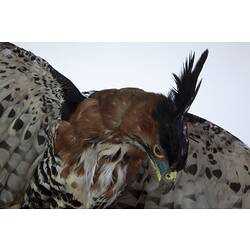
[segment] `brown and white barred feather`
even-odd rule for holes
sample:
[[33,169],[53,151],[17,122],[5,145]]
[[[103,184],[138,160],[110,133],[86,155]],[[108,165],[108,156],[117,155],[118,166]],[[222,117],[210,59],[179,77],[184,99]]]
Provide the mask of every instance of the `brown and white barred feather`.
[[126,188],[126,184],[134,180],[134,176],[130,170],[137,171],[142,164],[142,159],[146,158],[145,154],[131,145],[130,138],[125,139],[121,142],[114,143],[110,143],[110,140],[113,140],[112,135],[107,134],[106,138],[100,141],[93,142],[76,157],[74,162],[69,165],[51,149],[46,150],[44,160],[41,161],[31,180],[22,205],[23,208],[105,208],[111,205],[119,196],[122,191]]
[[[75,199],[82,203],[81,207],[86,208],[100,207],[104,208],[111,205],[125,187],[126,179],[127,177],[128,165],[124,159],[129,149],[129,145],[125,143],[113,145],[113,144],[103,142],[99,142],[93,145],[83,152],[77,164],[71,166],[71,170],[66,178],[63,177],[64,181],[65,191],[74,195]],[[59,172],[58,178],[58,182],[64,174]]]
[[250,151],[248,147],[237,138],[218,126],[202,118],[187,113],[186,119],[188,127],[190,141],[189,146],[188,159],[184,170],[178,172],[177,177],[175,182],[164,182],[158,183],[156,179],[152,177],[148,167],[141,168],[141,173],[135,182],[131,184],[112,207],[115,208],[250,208]]

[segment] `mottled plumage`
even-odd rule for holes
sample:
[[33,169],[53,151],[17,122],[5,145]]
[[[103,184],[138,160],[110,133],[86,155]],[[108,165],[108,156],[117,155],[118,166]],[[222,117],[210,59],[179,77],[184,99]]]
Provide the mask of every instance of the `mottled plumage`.
[[[249,207],[248,194],[249,184],[249,149],[235,137],[209,122],[187,113],[200,87],[198,78],[209,52],[204,52],[195,65],[193,54],[186,62],[180,77],[174,75],[177,88],[170,91],[168,96],[143,91],[135,88],[113,89],[81,94],[71,82],[50,66],[47,62],[31,53],[8,43],[1,43],[0,49],[0,207],[9,207],[15,204],[25,208],[158,208]],[[166,179],[174,171],[178,171],[176,180]]]
[[25,189],[29,186],[31,178],[38,165],[44,158],[44,152],[48,151],[53,142],[54,134],[58,123],[62,118],[66,120],[69,115],[84,98],[71,82],[51,67],[47,62],[31,53],[19,48],[12,44],[8,43],[1,43],[0,46],[0,206],[7,206],[22,200]]
[[176,181],[163,182],[159,183],[153,178],[149,168],[145,166],[141,168],[141,172],[136,181],[133,182],[113,206],[115,208],[209,208],[250,208],[250,151],[248,147],[237,138],[218,126],[206,120],[191,114],[187,114],[185,120],[187,123],[189,134],[189,149],[187,162],[185,168],[177,173]]

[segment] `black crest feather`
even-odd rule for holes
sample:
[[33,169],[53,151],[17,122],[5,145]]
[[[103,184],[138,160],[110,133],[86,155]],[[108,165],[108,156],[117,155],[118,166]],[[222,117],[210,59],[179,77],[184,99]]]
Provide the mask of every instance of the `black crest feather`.
[[171,99],[175,107],[175,117],[183,114],[188,111],[189,108],[193,101],[196,96],[201,84],[202,80],[201,80],[197,83],[199,75],[207,58],[208,54],[208,50],[205,50],[194,67],[193,68],[194,65],[195,53],[191,54],[190,55],[188,59],[186,61],[183,67],[183,70],[180,76],[173,74],[175,81],[176,85],[176,89],[172,89],[169,94],[167,98]]
[[201,83],[201,79],[198,83],[198,78],[208,55],[208,50],[205,50],[197,62],[195,66],[194,65],[195,53],[191,54],[184,64],[183,69],[179,77],[177,75],[173,74],[176,84],[176,89],[172,89],[167,97],[162,95],[153,114],[153,118],[158,122],[160,143],[166,154],[172,169],[181,170],[185,166],[188,152],[188,142],[187,129],[182,116],[187,112],[195,97],[199,89]]

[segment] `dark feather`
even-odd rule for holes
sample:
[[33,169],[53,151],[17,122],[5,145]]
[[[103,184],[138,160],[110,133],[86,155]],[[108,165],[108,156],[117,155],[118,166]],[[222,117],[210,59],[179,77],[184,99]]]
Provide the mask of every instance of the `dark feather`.
[[168,96],[166,97],[162,95],[155,110],[153,114],[153,118],[158,122],[159,127],[159,131],[160,143],[162,147],[165,151],[168,158],[171,166],[175,165],[175,170],[181,170],[185,166],[186,158],[187,160],[188,144],[187,133],[183,119],[183,115],[187,112],[195,97],[200,87],[201,81],[197,84],[197,80],[208,55],[208,50],[206,50],[201,56],[193,69],[194,64],[195,54],[191,54],[188,59],[184,64],[182,73],[179,78],[176,74],[173,74],[176,84],[176,89],[171,90]]
[[197,85],[197,81],[200,73],[207,58],[208,54],[208,50],[205,50],[198,61],[193,69],[195,54],[190,54],[189,58],[185,63],[183,67],[183,70],[180,76],[173,74],[175,81],[176,85],[176,89],[172,89],[169,94],[167,98],[171,99],[174,104],[175,108],[175,117],[183,114],[187,112],[195,97],[198,91],[201,84],[201,79]]
[[51,66],[49,65],[48,69],[49,67],[50,72],[52,75],[58,82],[62,87],[63,92],[65,101],[62,106],[62,120],[68,120],[71,114],[74,113],[75,110],[80,102],[82,102],[85,98],[77,88],[71,81],[56,70]]

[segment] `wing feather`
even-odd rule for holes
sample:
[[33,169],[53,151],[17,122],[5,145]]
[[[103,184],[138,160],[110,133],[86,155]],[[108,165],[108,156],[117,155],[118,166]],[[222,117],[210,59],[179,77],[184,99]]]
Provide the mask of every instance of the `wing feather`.
[[42,158],[48,143],[52,143],[50,137],[53,136],[53,132],[58,123],[62,119],[67,119],[76,107],[84,98],[71,81],[66,78],[58,72],[44,60],[34,54],[9,43],[1,43],[0,46],[0,206],[4,206],[14,203],[21,196],[31,177],[33,172]]
[[[125,190],[113,208],[121,208],[130,207],[133,200],[133,208],[250,208],[250,149],[242,142],[237,138],[225,130],[210,122],[197,116],[187,114],[186,118],[189,134],[189,147],[187,163],[184,169],[178,172],[176,182],[163,182],[159,183],[154,177],[150,168],[141,168],[140,179],[138,179],[128,187]],[[142,179],[146,181],[141,182]]]

